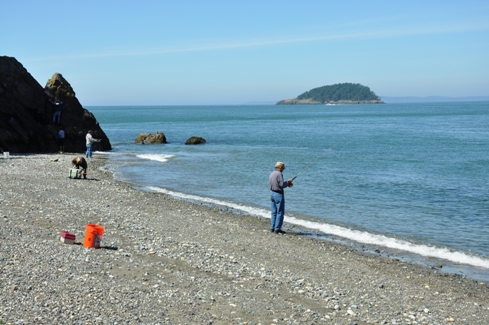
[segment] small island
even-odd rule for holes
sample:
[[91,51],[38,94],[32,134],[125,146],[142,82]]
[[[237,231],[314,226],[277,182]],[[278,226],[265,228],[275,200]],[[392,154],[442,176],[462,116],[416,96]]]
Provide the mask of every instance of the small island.
[[305,92],[296,98],[282,100],[277,102],[276,105],[308,105],[341,104],[385,104],[369,87],[353,83],[340,83],[337,84],[315,88]]

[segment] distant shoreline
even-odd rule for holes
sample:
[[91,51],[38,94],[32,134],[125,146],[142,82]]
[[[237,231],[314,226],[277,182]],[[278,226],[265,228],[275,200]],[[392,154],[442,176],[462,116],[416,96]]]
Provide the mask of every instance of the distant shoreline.
[[[380,97],[385,104],[398,103],[419,103],[442,102],[489,102],[489,96],[469,97],[439,97],[435,96],[423,97],[384,97]],[[141,107],[168,107],[191,106],[268,106],[268,105],[272,106],[276,105],[277,101],[251,101],[249,102],[241,103],[219,104],[182,104],[174,105],[170,104],[132,105],[108,105],[102,104],[98,105],[92,104],[83,106],[86,108],[99,107],[120,107],[124,106]],[[334,104],[334,102],[321,105]]]
[[276,105],[332,105],[339,105],[362,104],[384,104],[384,102],[380,100],[360,100],[362,101],[350,100],[329,101],[323,102],[315,101],[310,99],[306,99],[300,100],[296,98],[292,98],[294,99],[288,99],[282,100],[277,102]]
[[401,97],[397,97],[381,96],[382,100],[386,103],[417,103],[440,102],[482,102],[489,101],[489,96],[481,96],[459,97],[449,97],[437,96],[417,97],[407,96]]

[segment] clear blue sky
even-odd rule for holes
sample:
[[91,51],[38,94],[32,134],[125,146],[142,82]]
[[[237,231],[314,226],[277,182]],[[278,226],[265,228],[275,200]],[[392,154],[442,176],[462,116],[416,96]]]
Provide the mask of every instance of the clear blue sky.
[[345,82],[359,83],[368,86],[379,96],[489,96],[489,1],[473,1],[331,1],[321,0],[281,1],[251,0],[202,1],[100,0],[66,1],[0,0],[0,55],[15,56],[43,87],[54,72],[59,72],[69,81],[82,105],[176,105],[199,104],[239,104],[256,101],[272,102],[296,96],[315,87]]

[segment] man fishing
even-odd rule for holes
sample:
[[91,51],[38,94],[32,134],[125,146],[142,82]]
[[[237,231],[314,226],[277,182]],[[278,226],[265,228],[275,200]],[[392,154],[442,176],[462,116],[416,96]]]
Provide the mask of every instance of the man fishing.
[[92,158],[92,148],[93,142],[98,142],[102,141],[100,139],[96,139],[92,137],[93,131],[91,130],[89,130],[86,136],[86,147],[87,149],[86,154],[86,158]]
[[284,188],[293,186],[293,179],[289,178],[288,180],[284,182],[282,171],[286,168],[283,162],[277,162],[275,165],[275,169],[269,176],[271,195],[271,232],[279,234],[285,234],[285,231],[281,230],[283,223],[285,209],[285,205]]

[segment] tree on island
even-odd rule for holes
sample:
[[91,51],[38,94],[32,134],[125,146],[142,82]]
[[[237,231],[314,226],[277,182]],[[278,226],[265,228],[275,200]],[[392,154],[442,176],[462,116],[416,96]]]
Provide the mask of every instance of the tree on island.
[[313,100],[323,102],[346,100],[360,101],[369,100],[380,100],[380,97],[375,94],[369,87],[360,84],[348,83],[341,83],[337,84],[315,88],[304,93],[297,97],[299,99],[307,99],[311,98]]
[[383,103],[380,98],[368,87],[357,83],[341,83],[337,84],[315,88],[305,92],[296,98],[283,100],[276,103],[279,105],[296,104],[315,104],[338,103]]

